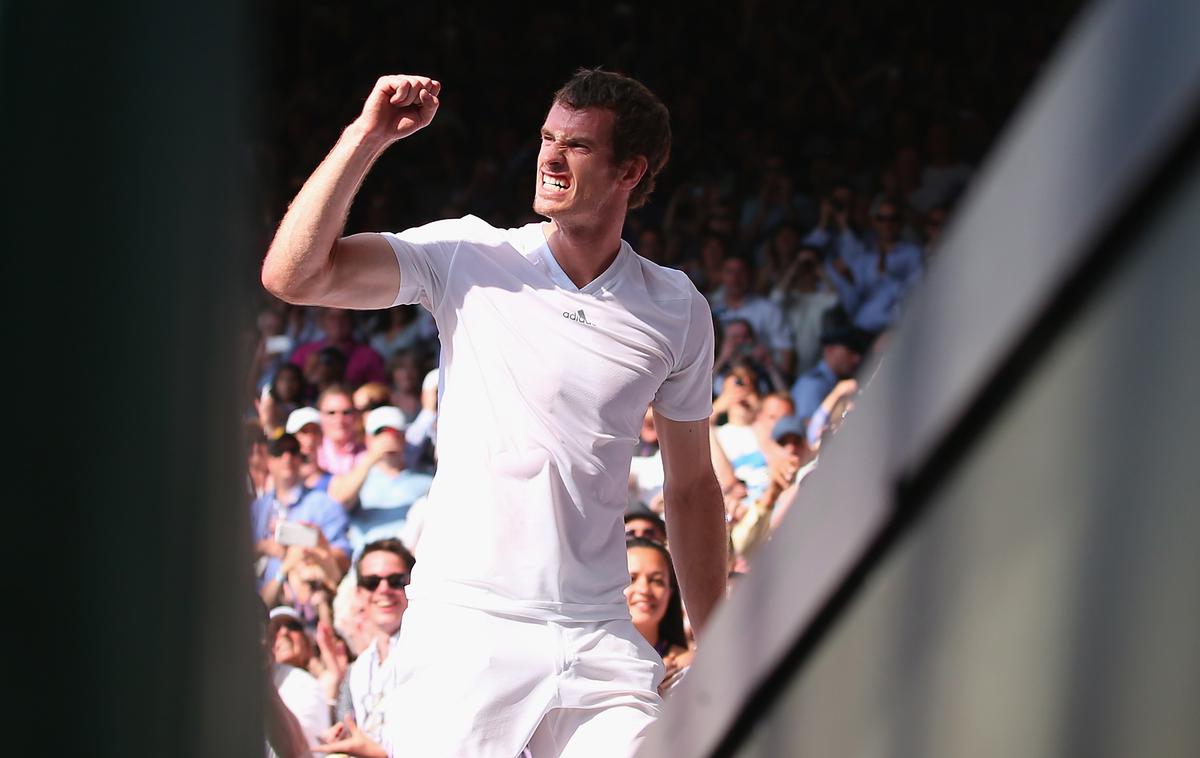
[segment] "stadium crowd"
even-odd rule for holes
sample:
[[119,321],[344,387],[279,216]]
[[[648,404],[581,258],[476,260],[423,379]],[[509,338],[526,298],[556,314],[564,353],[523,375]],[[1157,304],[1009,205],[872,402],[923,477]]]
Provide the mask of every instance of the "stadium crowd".
[[[716,335],[711,430],[714,467],[725,494],[730,583],[752,569],[752,558],[792,506],[825,445],[870,386],[860,367],[886,350],[887,336],[941,248],[943,229],[990,143],[1032,78],[1074,5],[1043,4],[1022,13],[972,10],[942,1],[918,6],[889,1],[834,3],[742,2],[695,21],[685,41],[663,35],[691,11],[677,2],[637,10],[619,3],[593,23],[580,24],[562,9],[516,18],[501,7],[413,7],[404,22],[430,33],[403,36],[404,51],[377,26],[376,4],[312,4],[270,16],[280,22],[263,62],[264,118],[253,151],[260,186],[263,251],[290,197],[335,139],[376,76],[398,68],[436,75],[444,85],[439,121],[415,142],[386,155],[361,189],[346,231],[385,231],[470,213],[504,228],[529,223],[538,127],[548,104],[526,93],[547,93],[578,64],[599,64],[637,76],[663,97],[672,114],[674,153],[650,203],[628,215],[624,236],[642,257],[685,271],[711,304]],[[430,314],[416,305],[369,313],[290,306],[262,294],[246,401],[248,488],[259,594],[270,609],[267,639],[276,689],[311,743],[344,736],[346,713],[368,735],[380,733],[389,651],[402,622],[409,573],[420,556],[425,497],[437,466],[438,334]],[[663,471],[651,412],[647,413],[629,479],[627,599],[635,625],[666,662],[665,695],[682,678],[696,649],[683,611],[662,516]]]

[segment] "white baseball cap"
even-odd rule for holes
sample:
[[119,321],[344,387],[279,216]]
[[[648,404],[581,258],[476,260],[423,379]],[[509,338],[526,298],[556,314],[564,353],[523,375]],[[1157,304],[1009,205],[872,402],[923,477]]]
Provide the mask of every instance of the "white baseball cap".
[[368,435],[375,435],[380,429],[391,428],[401,432],[405,431],[408,424],[402,412],[394,406],[383,406],[370,411],[367,415],[364,422],[364,428]]
[[294,434],[310,423],[320,424],[320,414],[315,408],[309,407],[304,407],[296,410],[291,413],[286,421],[285,430],[288,434]]

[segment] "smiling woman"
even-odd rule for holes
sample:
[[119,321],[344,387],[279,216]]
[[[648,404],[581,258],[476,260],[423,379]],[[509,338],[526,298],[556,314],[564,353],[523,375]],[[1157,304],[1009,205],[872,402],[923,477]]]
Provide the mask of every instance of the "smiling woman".
[[665,690],[676,673],[689,663],[692,656],[684,629],[682,603],[674,570],[668,550],[663,544],[644,537],[631,537],[626,542],[630,581],[625,594],[634,626],[662,657],[666,671],[660,693]]

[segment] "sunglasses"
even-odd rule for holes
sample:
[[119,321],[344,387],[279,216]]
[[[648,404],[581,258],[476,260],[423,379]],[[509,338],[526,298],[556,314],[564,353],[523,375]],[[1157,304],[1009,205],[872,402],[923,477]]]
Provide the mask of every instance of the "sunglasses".
[[381,582],[385,581],[391,589],[401,589],[408,585],[409,581],[409,575],[402,573],[395,573],[386,576],[372,575],[363,575],[358,578],[358,586],[372,592],[378,588]]

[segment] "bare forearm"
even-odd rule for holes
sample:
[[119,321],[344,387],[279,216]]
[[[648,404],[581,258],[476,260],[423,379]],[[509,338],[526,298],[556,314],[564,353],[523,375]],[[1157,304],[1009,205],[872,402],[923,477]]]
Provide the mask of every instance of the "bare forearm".
[[313,304],[321,300],[325,275],[331,267],[335,245],[342,234],[352,200],[370,168],[386,146],[380,139],[367,136],[356,122],[347,127],[332,150],[304,185],[291,204],[276,233],[264,262],[262,281],[267,289],[285,301],[302,304]]
[[699,637],[714,610],[725,594],[727,571],[728,538],[725,526],[723,501],[720,487],[715,476],[708,476],[690,486],[677,491],[670,489],[664,491],[668,537],[684,603],[693,629]]
[[345,474],[335,475],[331,478],[328,488],[328,493],[330,497],[342,504],[347,510],[351,510],[358,501],[358,496],[367,476],[376,461],[369,455],[364,457],[361,461]]

